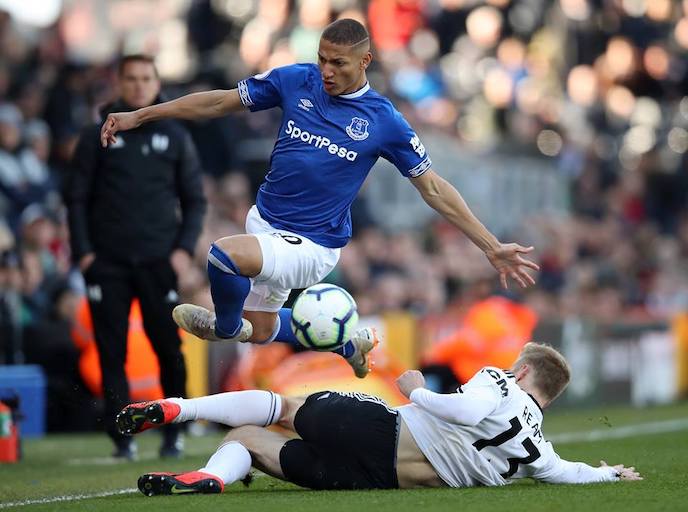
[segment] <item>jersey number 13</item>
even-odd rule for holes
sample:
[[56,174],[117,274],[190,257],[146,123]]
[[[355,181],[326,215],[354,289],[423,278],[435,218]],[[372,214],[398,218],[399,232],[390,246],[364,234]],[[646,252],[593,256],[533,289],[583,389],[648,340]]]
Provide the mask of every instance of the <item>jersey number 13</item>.
[[[519,464],[529,464],[537,460],[542,455],[530,438],[526,438],[522,443],[528,455],[520,458],[510,456],[507,460],[509,467],[507,471],[501,474],[503,478],[507,479],[517,472]],[[513,417],[510,421],[510,428],[507,430],[490,439],[480,439],[474,442],[473,446],[479,451],[488,446],[498,446],[514,438],[522,429],[522,425],[517,417]]]

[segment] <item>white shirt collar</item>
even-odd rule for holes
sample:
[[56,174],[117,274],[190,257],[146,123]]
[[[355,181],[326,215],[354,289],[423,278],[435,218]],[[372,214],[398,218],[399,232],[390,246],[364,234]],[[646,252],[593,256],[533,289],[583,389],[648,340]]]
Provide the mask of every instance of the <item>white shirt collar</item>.
[[347,99],[354,99],[359,97],[366,93],[370,88],[369,82],[366,82],[365,85],[356,91],[351,93],[338,95],[337,97]]

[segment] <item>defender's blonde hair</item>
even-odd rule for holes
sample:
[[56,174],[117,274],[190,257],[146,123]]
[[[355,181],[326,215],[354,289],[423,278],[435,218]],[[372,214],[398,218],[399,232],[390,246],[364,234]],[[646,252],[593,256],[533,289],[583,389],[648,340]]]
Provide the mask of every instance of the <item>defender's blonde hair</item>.
[[514,364],[512,370],[516,371],[525,364],[534,372],[533,382],[543,394],[547,400],[551,402],[561,394],[569,383],[571,374],[570,367],[564,356],[555,349],[549,345],[532,342],[528,342],[522,349],[517,360]]

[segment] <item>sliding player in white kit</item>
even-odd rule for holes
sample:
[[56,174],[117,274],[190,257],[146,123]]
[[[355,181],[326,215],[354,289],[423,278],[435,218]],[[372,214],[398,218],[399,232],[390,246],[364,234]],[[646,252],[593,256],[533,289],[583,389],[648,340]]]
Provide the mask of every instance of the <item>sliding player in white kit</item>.
[[[145,495],[222,492],[224,486],[247,477],[252,466],[272,476],[312,489],[338,489],[497,486],[527,477],[550,483],[587,483],[642,479],[634,467],[608,466],[602,461],[600,468],[561,459],[542,435],[543,409],[561,394],[570,380],[570,370],[563,356],[548,345],[527,343],[510,371],[485,366],[454,394],[438,394],[425,389],[422,373],[413,370],[405,372],[396,380],[399,388],[413,403],[392,409],[380,398],[359,393],[319,392],[304,398],[283,397],[268,391],[229,392],[193,399],[171,399],[130,405],[117,416],[121,432],[131,434],[167,423],[203,419],[234,427],[201,470],[184,473],[150,473],[139,477],[138,486]],[[275,423],[300,435],[296,440],[264,428]]]

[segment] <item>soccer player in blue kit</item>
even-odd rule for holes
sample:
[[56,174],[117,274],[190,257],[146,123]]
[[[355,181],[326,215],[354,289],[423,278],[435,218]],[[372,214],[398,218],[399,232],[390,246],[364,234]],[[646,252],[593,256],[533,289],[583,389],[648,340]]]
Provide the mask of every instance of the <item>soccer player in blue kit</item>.
[[[325,28],[319,43],[318,64],[298,64],[278,68],[241,81],[236,89],[195,93],[167,102],[128,112],[110,114],[102,126],[101,141],[104,146],[116,141],[116,133],[134,129],[142,124],[166,118],[193,120],[220,116],[247,108],[252,112],[280,106],[284,114],[270,161],[270,168],[246,220],[246,234],[221,238],[212,244],[208,256],[208,275],[215,312],[190,304],[178,305],[172,315],[181,328],[203,339],[214,341],[247,341],[263,345],[274,340],[299,345],[290,328],[291,309],[283,308],[291,289],[305,288],[322,281],[336,265],[342,248],[351,236],[350,206],[374,163],[380,156],[391,162],[418,190],[425,202],[468,236],[482,250],[499,275],[502,286],[506,287],[508,277],[525,287],[535,282],[526,269],[539,270],[536,264],[523,256],[534,249],[500,241],[474,216],[456,189],[432,170],[430,158],[417,135],[388,99],[370,88],[365,72],[372,59],[368,34],[364,26],[352,19],[339,19]],[[359,378],[365,377],[369,370],[368,354],[378,342],[373,328],[358,330],[350,341],[335,351],[346,358]]]

